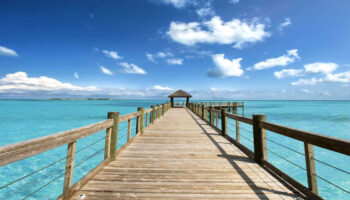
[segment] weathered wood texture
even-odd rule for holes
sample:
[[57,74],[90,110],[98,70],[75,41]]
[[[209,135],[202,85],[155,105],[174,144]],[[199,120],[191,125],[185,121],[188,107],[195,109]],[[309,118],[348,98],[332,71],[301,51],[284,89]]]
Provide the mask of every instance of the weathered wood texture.
[[192,199],[295,199],[296,195],[290,188],[285,186],[274,177],[217,132],[210,126],[189,110],[183,109],[171,109],[152,126],[147,129],[117,157],[116,161],[112,161],[83,186],[78,192],[73,195],[71,199],[80,199],[79,195],[85,194],[85,200],[92,199]]

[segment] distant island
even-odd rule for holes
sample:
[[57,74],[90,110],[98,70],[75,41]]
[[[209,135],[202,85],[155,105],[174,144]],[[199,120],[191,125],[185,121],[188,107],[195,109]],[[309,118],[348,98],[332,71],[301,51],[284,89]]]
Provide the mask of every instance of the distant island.
[[51,98],[48,100],[111,100],[108,98]]

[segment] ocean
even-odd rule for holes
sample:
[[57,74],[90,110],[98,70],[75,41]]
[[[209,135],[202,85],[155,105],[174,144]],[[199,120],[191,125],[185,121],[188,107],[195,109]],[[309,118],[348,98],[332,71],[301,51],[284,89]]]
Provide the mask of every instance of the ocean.
[[[122,115],[136,111],[138,106],[148,108],[152,105],[164,103],[166,100],[0,100],[0,146],[14,143],[71,129],[101,121],[107,118],[107,112],[111,111],[118,112]],[[350,140],[350,101],[244,101],[244,115],[250,117],[254,114],[265,114],[267,121],[295,128],[340,138]],[[62,193],[63,183],[62,175],[64,172],[67,144],[58,148],[43,153],[5,166],[0,168],[0,199],[55,199]],[[315,147],[316,168],[318,177],[319,194],[326,199],[350,199],[350,195],[341,189],[350,190],[350,158],[346,156],[320,148]],[[271,132],[267,132],[268,161],[300,182],[307,186],[305,166],[303,143]],[[78,141],[73,183],[76,182],[103,160],[103,153],[105,130]],[[241,143],[253,150],[252,139],[252,127],[241,123]],[[126,123],[121,123],[118,141],[118,148],[126,141]],[[1,187],[36,170],[41,171],[3,188]],[[228,134],[235,138],[233,120],[228,120]],[[135,121],[132,120],[132,136],[135,135]],[[83,148],[90,144],[94,144],[88,148]],[[54,162],[50,167],[42,168]],[[90,159],[86,159],[92,155],[95,155]],[[237,110],[242,114],[241,108]],[[342,169],[343,171],[338,170],[333,167]],[[335,183],[338,187],[330,184]]]

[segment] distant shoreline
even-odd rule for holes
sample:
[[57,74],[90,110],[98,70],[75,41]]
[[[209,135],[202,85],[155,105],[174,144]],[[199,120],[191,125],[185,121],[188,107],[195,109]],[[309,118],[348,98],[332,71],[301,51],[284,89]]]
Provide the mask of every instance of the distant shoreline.
[[50,100],[111,100],[108,98],[49,98],[51,99],[47,99]]

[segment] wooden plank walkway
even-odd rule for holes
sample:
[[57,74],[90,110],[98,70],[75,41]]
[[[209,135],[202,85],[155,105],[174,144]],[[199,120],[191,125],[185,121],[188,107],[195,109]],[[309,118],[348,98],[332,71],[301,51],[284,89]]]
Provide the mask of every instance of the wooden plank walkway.
[[116,160],[110,163],[75,194],[71,199],[83,199],[78,196],[84,194],[86,199],[212,199],[296,199],[297,195],[256,163],[197,116],[185,108],[172,108],[164,116],[158,120],[119,155]]

